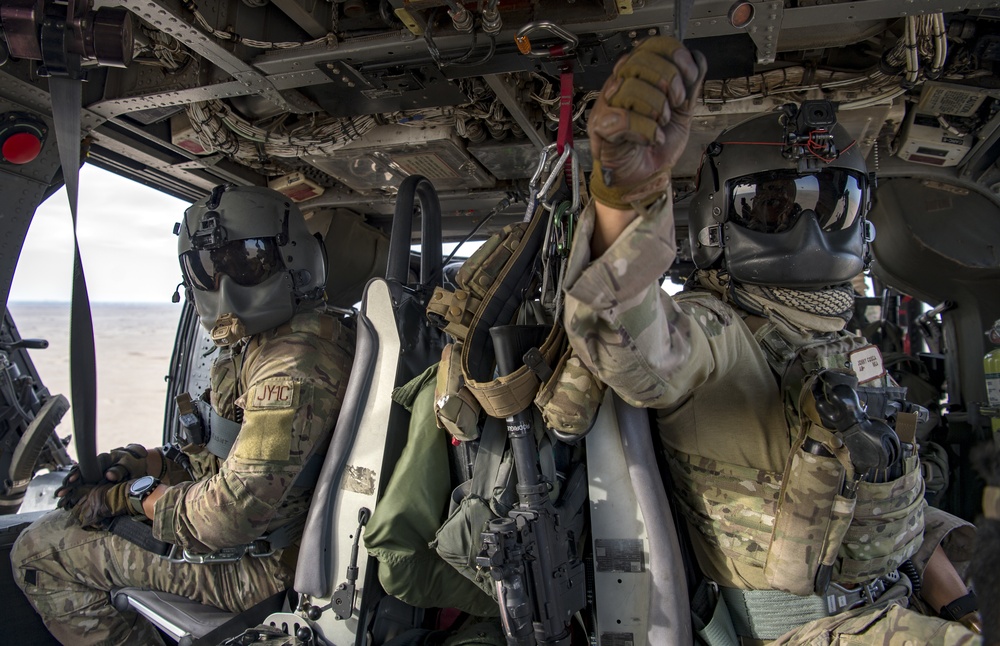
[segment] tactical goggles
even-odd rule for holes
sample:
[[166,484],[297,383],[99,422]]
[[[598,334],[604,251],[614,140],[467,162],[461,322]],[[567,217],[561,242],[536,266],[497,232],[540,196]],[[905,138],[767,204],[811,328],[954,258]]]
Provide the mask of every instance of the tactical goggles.
[[180,257],[184,274],[195,288],[204,291],[214,291],[218,289],[223,275],[228,276],[238,285],[248,287],[257,285],[285,269],[275,238],[252,238],[228,242],[215,249],[191,250],[184,252]]
[[822,230],[830,232],[848,229],[863,215],[866,180],[858,173],[842,169],[828,168],[813,174],[799,174],[794,171],[775,171],[753,174],[735,179],[730,184],[729,220],[756,232],[767,233],[779,233],[791,229],[803,212],[813,212]]

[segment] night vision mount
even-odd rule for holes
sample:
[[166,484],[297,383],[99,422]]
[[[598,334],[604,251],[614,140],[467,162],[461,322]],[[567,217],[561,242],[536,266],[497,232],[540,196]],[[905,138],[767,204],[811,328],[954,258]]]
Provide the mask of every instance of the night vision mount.
[[821,163],[829,163],[838,158],[841,151],[835,146],[833,130],[837,123],[835,106],[829,100],[811,100],[802,102],[800,106],[789,104],[782,106],[783,142],[782,157],[799,163],[810,169],[818,168]]

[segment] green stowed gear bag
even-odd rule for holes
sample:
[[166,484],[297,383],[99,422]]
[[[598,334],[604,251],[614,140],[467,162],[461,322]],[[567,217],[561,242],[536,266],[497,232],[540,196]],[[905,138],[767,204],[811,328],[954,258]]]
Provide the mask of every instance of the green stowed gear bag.
[[479,587],[443,560],[429,544],[444,521],[452,489],[448,456],[448,437],[434,422],[433,398],[437,368],[436,364],[394,392],[393,399],[411,411],[408,440],[384,493],[365,530],[364,541],[369,553],[379,560],[378,577],[388,593],[416,607],[453,607],[477,616],[496,616],[499,612],[496,602]]

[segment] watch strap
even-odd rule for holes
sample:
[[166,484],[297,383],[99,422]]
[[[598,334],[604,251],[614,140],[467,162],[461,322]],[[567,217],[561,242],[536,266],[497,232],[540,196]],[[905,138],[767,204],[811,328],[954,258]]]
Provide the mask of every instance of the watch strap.
[[140,496],[129,494],[128,499],[128,505],[132,515],[139,516],[146,516],[142,506],[142,503],[145,497],[144,495]]
[[967,595],[960,597],[945,605],[941,609],[939,617],[953,621],[958,621],[966,615],[979,609],[977,598],[974,592],[969,592]]
[[154,478],[150,486],[143,491],[136,494],[133,494],[130,490],[128,497],[128,504],[133,515],[138,516],[145,517],[145,511],[143,508],[143,502],[156,488],[160,483],[159,479]]

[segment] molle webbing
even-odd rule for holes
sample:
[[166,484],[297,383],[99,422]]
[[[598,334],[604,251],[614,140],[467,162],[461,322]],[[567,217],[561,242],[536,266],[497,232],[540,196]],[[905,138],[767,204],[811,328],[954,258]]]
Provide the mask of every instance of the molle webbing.
[[672,452],[667,455],[677,494],[679,509],[692,526],[708,541],[732,559],[763,568],[777,512],[777,505],[780,488],[780,474],[725,463],[701,457]]
[[[484,297],[482,304],[476,311],[463,344],[461,365],[467,386],[480,402],[488,415],[501,418],[527,408],[533,400],[540,383],[536,374],[525,364],[506,377],[501,385],[492,381],[494,352],[489,328],[510,323],[523,300],[525,291],[532,279],[534,265],[541,247],[548,211],[539,206],[528,224],[520,241],[514,244],[514,251]],[[552,356],[546,357],[550,366],[554,364],[560,348],[556,348]],[[552,333],[542,346],[552,348]],[[560,324],[552,327],[561,329]]]
[[429,318],[461,341],[460,366],[465,386],[489,416],[503,418],[530,406],[541,384],[539,373],[550,374],[565,345],[565,336],[561,325],[554,325],[538,352],[515,372],[494,380],[494,352],[489,330],[492,326],[510,324],[521,303],[534,274],[533,270],[544,236],[547,211],[540,206],[529,222],[515,224],[505,228],[501,234],[492,238],[465,263],[455,279],[459,287],[454,293],[437,287],[427,308]]
[[[678,508],[694,529],[726,555],[736,561],[763,568],[771,545],[782,479],[782,475],[675,452],[667,456],[677,495]],[[837,557],[834,580],[843,583],[864,583],[892,571],[913,555],[921,543],[923,531],[923,485],[916,456],[907,459],[905,476],[888,483],[860,483],[853,520],[846,533]]]
[[857,501],[852,522],[843,539],[836,568],[835,580],[844,583],[864,583],[894,570],[916,552],[922,542],[924,525],[924,483],[916,455],[904,461],[904,475],[890,482],[882,483],[860,482],[857,493]]

